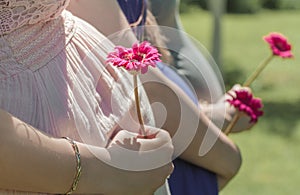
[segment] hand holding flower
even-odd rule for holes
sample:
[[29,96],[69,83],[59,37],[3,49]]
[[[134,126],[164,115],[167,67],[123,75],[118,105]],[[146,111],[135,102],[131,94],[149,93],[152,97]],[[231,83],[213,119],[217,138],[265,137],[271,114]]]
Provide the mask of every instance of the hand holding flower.
[[243,89],[239,89],[241,90],[234,90],[235,94],[234,95],[230,94],[232,98],[231,99],[227,99],[227,103],[228,102],[237,109],[238,113],[234,115],[234,116],[231,123],[229,124],[224,132],[226,134],[228,134],[232,129],[241,115],[245,114],[250,117],[250,119],[249,123],[255,123],[257,122],[259,117],[263,115],[263,111],[261,110],[260,110],[263,106],[261,99],[253,97],[252,93],[250,91]]
[[[172,140],[168,132],[157,128],[145,126],[145,127],[149,135],[156,134],[155,138],[151,139],[138,138],[139,134],[124,130],[119,131],[112,140],[107,149],[109,156],[109,161],[110,165],[109,168],[113,169],[113,175],[112,179],[118,178],[117,180],[118,188],[114,189],[114,194],[154,194],[154,192],[157,188],[165,183],[165,179],[170,175],[173,170],[172,157],[174,148],[173,147]],[[129,180],[130,185],[125,181]],[[129,185],[131,189],[127,189]]]
[[232,100],[233,100],[233,97],[236,97],[236,91],[245,90],[249,92],[250,93],[252,93],[252,90],[250,88],[246,87],[242,87],[241,85],[237,84],[235,84],[224,96],[222,103],[223,105],[225,100],[225,105],[224,105],[226,110],[225,115],[225,129],[222,130],[225,131],[225,130],[228,125],[232,120],[235,116],[237,114],[239,114],[239,118],[238,120],[232,129],[231,132],[236,133],[251,129],[255,124],[256,123],[250,123],[251,117],[247,115],[247,114],[240,111],[227,101]]

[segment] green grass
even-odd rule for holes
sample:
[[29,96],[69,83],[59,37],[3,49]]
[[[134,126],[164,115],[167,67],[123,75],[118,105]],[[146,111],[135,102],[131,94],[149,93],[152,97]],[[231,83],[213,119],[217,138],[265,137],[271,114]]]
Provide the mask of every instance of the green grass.
[[[299,167],[300,157],[300,92],[299,88],[300,82],[300,64],[299,58],[300,36],[299,19],[300,11],[279,11],[275,12],[266,10],[254,15],[226,15],[223,17],[222,30],[222,49],[223,53],[222,58],[221,69],[225,75],[231,75],[231,78],[225,77],[227,82],[231,83],[242,83],[247,76],[254,70],[261,60],[271,54],[267,44],[262,39],[263,36],[273,31],[281,32],[288,37],[293,46],[294,59],[283,60],[278,58],[274,59],[264,72],[255,82],[252,86],[255,95],[263,98],[265,114],[254,128],[251,131],[229,136],[239,145],[243,155],[243,164],[239,173],[222,192],[221,195],[254,195],[252,194],[268,195],[297,194],[300,177],[300,171]],[[186,31],[210,50],[212,30],[212,20],[208,12],[198,9],[193,9],[188,13],[182,14],[181,18]]]

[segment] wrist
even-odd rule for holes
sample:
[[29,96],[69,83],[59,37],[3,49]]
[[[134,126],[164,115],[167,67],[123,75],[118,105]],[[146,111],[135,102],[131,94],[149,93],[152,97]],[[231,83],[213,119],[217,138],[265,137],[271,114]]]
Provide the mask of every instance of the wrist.
[[75,141],[67,137],[62,137],[65,139],[70,143],[74,152],[75,159],[76,163],[75,173],[72,184],[69,190],[64,194],[69,195],[70,195],[75,191],[76,191],[81,174],[82,173],[81,158],[79,149]]
[[81,154],[81,159],[82,173],[76,191],[73,193],[84,194],[107,194],[104,192],[109,192],[109,186],[112,180],[106,179],[112,174],[111,167],[105,162],[109,162],[110,158],[110,154],[108,152],[105,148],[93,146],[81,143],[77,143],[79,150]]

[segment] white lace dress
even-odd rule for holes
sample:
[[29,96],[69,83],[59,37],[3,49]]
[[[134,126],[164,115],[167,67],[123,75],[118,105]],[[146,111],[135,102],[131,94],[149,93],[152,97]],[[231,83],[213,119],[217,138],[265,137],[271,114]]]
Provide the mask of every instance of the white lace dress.
[[[113,45],[108,41],[101,34],[88,24],[74,16],[65,10],[70,0],[0,0],[0,108],[5,110],[24,121],[39,129],[56,137],[67,136],[93,145],[104,146],[110,133],[117,128],[134,129],[128,115],[131,111],[135,112],[132,89],[132,76],[121,70],[114,67],[108,66],[104,63],[107,53],[113,49]],[[155,125],[148,100],[143,90],[141,94],[142,104],[142,110],[146,124]],[[28,192],[19,192],[0,189],[0,194],[6,195],[17,194],[33,194]]]

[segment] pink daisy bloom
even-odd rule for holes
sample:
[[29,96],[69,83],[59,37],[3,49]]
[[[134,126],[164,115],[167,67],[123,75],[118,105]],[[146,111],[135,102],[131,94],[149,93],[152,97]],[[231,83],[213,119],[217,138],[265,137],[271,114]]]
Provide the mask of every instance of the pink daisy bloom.
[[261,109],[263,106],[261,99],[257,98],[254,98],[252,94],[249,91],[245,90],[235,90],[235,96],[228,94],[233,98],[227,100],[229,103],[240,111],[243,112],[248,115],[251,119],[250,118],[250,123],[256,123],[259,117],[263,115],[263,111],[258,109]]
[[127,48],[120,46],[116,46],[114,51],[108,54],[107,61],[105,62],[111,63],[115,66],[125,68],[126,70],[139,72],[139,71],[143,74],[147,72],[148,70],[148,66],[156,67],[156,62],[161,61],[160,58],[161,54],[159,54],[157,49],[155,47],[151,46],[149,42],[144,41],[140,44],[137,43],[132,46],[132,48]]
[[268,35],[263,37],[264,40],[268,43],[269,43],[271,49],[273,53],[273,55],[279,56],[283,58],[289,58],[293,57],[293,53],[292,55],[291,50],[292,47],[290,43],[288,43],[287,38],[282,35],[283,34],[273,32]]

